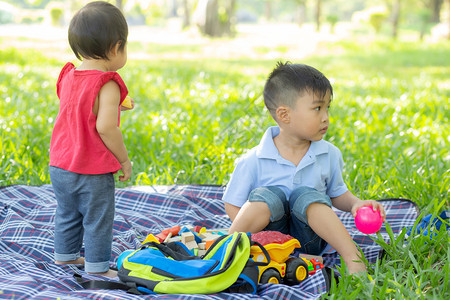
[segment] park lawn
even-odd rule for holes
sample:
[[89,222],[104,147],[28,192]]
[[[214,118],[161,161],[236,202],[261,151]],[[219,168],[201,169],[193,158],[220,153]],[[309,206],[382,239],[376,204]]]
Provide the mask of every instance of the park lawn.
[[[335,92],[330,112],[330,128],[325,138],[341,149],[345,161],[344,178],[352,192],[363,199],[376,199],[394,197],[408,198],[416,202],[423,214],[435,214],[449,207],[448,195],[450,183],[449,152],[450,43],[424,44],[380,41],[362,45],[348,40],[325,45],[331,54],[309,57],[299,62],[310,64],[322,71],[331,79]],[[125,68],[119,71],[137,104],[134,111],[123,113],[121,128],[133,163],[133,178],[128,183],[117,183],[118,187],[133,185],[168,184],[226,184],[237,157],[257,144],[267,126],[274,124],[264,106],[261,94],[265,79],[277,60],[248,59],[203,59],[193,60],[157,59],[145,60],[130,60]],[[14,184],[39,185],[49,183],[48,166],[48,151],[53,123],[59,108],[54,86],[59,72],[65,62],[49,58],[35,51],[10,49],[0,50],[0,154],[0,186]],[[450,298],[449,236],[447,232],[442,232],[431,241],[424,237],[410,238],[403,244],[404,234],[394,238],[389,246],[379,241],[388,253],[386,259],[375,264],[367,277],[343,276],[338,286],[334,285],[328,298],[336,299],[431,298]]]

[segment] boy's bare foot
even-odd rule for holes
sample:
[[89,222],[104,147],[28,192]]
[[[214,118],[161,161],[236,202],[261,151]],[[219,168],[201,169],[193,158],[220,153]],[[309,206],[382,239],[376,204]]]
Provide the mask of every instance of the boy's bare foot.
[[367,271],[365,264],[361,262],[351,261],[353,262],[346,263],[350,274],[366,273]]
[[108,272],[100,273],[88,273],[91,275],[97,275],[104,276],[112,278],[117,277],[117,271],[111,270],[106,271]]
[[60,261],[56,260],[55,263],[55,264],[59,265],[72,264],[80,264],[84,265],[85,261],[85,258],[83,257],[79,257],[78,259],[69,261]]

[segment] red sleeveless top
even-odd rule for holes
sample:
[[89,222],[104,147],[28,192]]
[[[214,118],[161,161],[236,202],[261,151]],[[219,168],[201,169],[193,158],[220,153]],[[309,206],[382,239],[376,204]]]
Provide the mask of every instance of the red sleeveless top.
[[[96,122],[97,118],[92,111],[97,96],[102,86],[110,80],[114,80],[120,86],[120,103],[122,103],[128,93],[127,87],[117,72],[106,72],[95,70],[76,70],[72,63],[67,63],[62,69],[57,82],[57,94],[60,100],[59,112],[55,122],[50,144],[50,166],[58,167],[71,172],[82,174],[102,174],[116,172],[121,169],[121,165],[112,153],[105,146],[96,129]],[[118,108],[119,114],[118,125],[120,125],[120,104]]]

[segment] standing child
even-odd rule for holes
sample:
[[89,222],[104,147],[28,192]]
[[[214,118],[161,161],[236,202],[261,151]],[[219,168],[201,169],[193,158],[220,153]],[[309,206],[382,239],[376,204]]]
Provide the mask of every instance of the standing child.
[[[60,106],[51,138],[49,171],[57,202],[55,221],[55,264],[85,263],[85,270],[89,273],[115,277],[117,272],[108,269],[111,256],[112,232],[115,208],[115,184],[113,174],[121,169],[123,175],[118,176],[121,182],[130,179],[132,168],[119,126],[120,122],[120,110],[127,110],[120,106],[129,91],[117,72],[127,62],[127,44],[128,28],[125,18],[119,9],[106,2],[97,1],[89,3],[77,12],[71,21],[68,34],[69,43],[75,55],[83,62],[77,68],[71,63],[67,63],[60,73],[57,83],[57,94],[60,100]],[[79,255],[84,240],[85,247],[85,259]]]
[[361,201],[349,191],[342,178],[343,162],[342,155],[338,148],[322,139],[328,129],[329,123],[328,111],[333,93],[332,87],[328,79],[319,71],[309,66],[300,64],[279,63],[269,76],[264,88],[264,100],[267,108],[278,126],[268,128],[259,145],[248,152],[239,160],[224,193],[225,210],[233,222],[229,230],[230,233],[238,231],[255,233],[264,230],[273,230],[292,235],[301,242],[301,251],[311,254],[319,254],[328,242],[341,255],[351,273],[365,271],[365,266],[360,260],[358,251],[346,229],[332,209],[332,205],[340,210],[351,212],[355,216],[358,209],[363,206],[371,206],[375,209],[379,209],[385,219],[384,207],[374,200]]

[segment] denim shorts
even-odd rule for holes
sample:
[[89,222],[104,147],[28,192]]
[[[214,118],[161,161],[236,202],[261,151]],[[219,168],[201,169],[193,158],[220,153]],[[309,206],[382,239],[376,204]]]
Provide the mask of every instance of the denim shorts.
[[112,232],[115,210],[115,181],[112,173],[96,175],[85,175],[75,173],[51,166],[49,170],[52,184],[57,201],[55,220],[55,238],[54,242],[55,252],[55,260],[64,261],[76,260],[79,256],[84,242],[85,254],[85,271],[91,273],[101,273],[109,270],[109,262],[111,258]]
[[331,199],[326,195],[321,193],[314,189],[307,187],[299,187],[293,191],[288,200],[282,189],[274,186],[269,186],[265,187],[260,187],[255,189],[250,193],[248,201],[253,202],[266,202],[271,213],[270,222],[264,230],[268,230],[279,231],[285,234],[289,234],[300,241],[301,247],[300,252],[311,254],[320,254],[327,244],[324,240],[317,235],[310,227],[307,221],[306,210],[311,203],[323,203],[331,208]]

